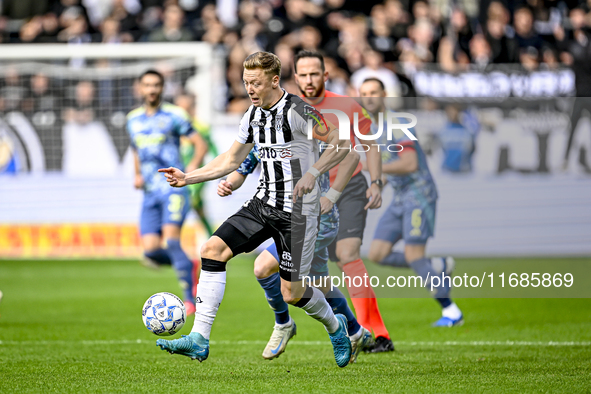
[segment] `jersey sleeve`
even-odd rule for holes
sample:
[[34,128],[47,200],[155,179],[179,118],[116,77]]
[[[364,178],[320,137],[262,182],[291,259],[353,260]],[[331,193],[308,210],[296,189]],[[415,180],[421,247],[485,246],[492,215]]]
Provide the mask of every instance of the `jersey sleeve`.
[[[402,145],[404,149],[408,149],[415,150],[415,141],[411,140],[400,128],[394,128],[393,131],[393,142],[397,144]],[[404,118],[396,118],[399,124],[404,124],[408,123],[408,120]],[[410,128],[409,131],[414,135],[416,135],[414,128]]]
[[253,147],[243,162],[236,171],[240,174],[246,176],[250,174],[254,171],[257,166],[259,162],[259,157],[257,148]]
[[254,142],[253,131],[252,127],[250,125],[251,119],[251,115],[254,115],[254,109],[252,106],[243,116],[240,122],[238,134],[236,138],[236,141],[242,144],[248,144]]
[[317,109],[298,98],[298,101],[294,101],[289,113],[292,132],[299,132],[304,135],[308,135],[308,124],[311,120],[313,138],[321,141],[326,142],[328,136],[336,127],[326,120],[322,114]]
[[189,115],[186,111],[179,107],[178,107],[175,115],[175,130],[178,136],[187,136],[191,134],[195,131],[192,124],[191,119]]
[[128,116],[126,123],[126,131],[130,139],[130,146],[133,150],[137,151],[137,146],[135,143],[133,136],[131,132],[131,127],[130,125],[131,121],[131,120]]

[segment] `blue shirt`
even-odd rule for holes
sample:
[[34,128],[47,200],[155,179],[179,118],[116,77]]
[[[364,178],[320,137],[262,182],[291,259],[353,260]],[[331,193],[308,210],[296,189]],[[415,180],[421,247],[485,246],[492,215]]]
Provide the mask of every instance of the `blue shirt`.
[[474,152],[475,144],[475,134],[462,124],[449,121],[439,135],[439,138],[444,155],[442,169],[452,172],[468,172],[472,170],[472,156]]
[[171,190],[164,176],[156,171],[160,168],[174,167],[184,169],[179,150],[181,136],[189,136],[193,131],[189,115],[181,108],[168,103],[162,103],[154,115],[148,116],[143,106],[130,112],[127,117],[127,130],[130,136],[131,144],[133,148],[137,153],[140,161],[141,173],[144,179],[144,190],[149,193],[167,193]]
[[[418,161],[418,169],[410,174],[402,175],[387,174],[388,183],[394,188],[394,203],[416,206],[435,201],[438,197],[436,187],[427,164],[426,157],[417,140],[411,140],[401,129],[394,129],[392,134],[393,138],[392,142],[387,140],[387,122],[385,119],[382,134],[376,143],[380,144],[380,150],[383,163],[389,163],[400,159],[396,151],[401,147],[391,146],[395,144],[403,145],[404,149],[412,149],[416,152]],[[378,130],[375,120],[372,124],[372,133],[376,134]],[[407,123],[406,119],[399,118],[399,123]],[[414,129],[409,130],[416,136]]]

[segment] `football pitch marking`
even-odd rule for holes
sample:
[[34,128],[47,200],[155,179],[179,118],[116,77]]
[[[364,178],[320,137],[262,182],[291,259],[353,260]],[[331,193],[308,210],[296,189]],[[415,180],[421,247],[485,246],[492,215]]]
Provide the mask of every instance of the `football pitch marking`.
[[[519,346],[542,347],[562,347],[575,346],[586,347],[591,346],[591,341],[550,341],[546,342],[542,341],[415,341],[393,341],[394,345],[411,347],[416,346],[422,347],[453,346]],[[0,346],[35,346],[44,345],[48,346],[57,345],[85,345],[89,346],[102,345],[120,345],[143,344],[154,344],[156,340],[147,340],[138,339],[134,340],[76,340],[72,341],[62,340],[20,341],[15,341],[11,340],[7,341],[0,340]],[[235,341],[229,341],[221,340],[219,341],[210,341],[210,345],[266,345],[267,341],[255,341],[251,340]],[[291,345],[308,346],[325,346],[331,343],[327,341],[290,341]]]

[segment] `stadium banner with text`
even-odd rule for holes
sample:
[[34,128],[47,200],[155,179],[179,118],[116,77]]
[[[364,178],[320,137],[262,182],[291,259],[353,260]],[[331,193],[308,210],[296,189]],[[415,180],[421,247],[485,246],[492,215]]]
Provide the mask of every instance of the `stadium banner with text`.
[[[141,257],[142,251],[139,232],[136,224],[96,224],[65,223],[61,224],[0,224],[0,259],[5,258],[55,259],[74,258],[94,259],[113,258],[136,259]],[[181,243],[187,251],[194,251],[190,255],[195,256],[197,232],[200,230],[194,225],[188,225],[183,228],[181,236]]]
[[528,99],[535,98],[546,98],[575,96],[575,76],[573,71],[568,68],[542,69],[530,71],[525,69],[519,65],[490,65],[484,69],[477,67],[452,73],[441,70],[435,65],[427,65],[424,69],[416,70],[412,75],[413,86],[418,96],[473,99],[494,100],[500,100],[511,97],[516,97]]

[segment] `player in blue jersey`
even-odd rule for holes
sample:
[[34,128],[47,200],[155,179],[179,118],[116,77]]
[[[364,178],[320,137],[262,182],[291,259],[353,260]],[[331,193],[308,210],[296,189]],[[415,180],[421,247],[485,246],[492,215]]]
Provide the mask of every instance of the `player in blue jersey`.
[[[145,259],[157,265],[173,265],[183,291],[184,300],[188,315],[195,312],[195,297],[198,273],[198,266],[189,259],[181,247],[180,242],[181,227],[190,208],[188,189],[171,188],[167,182],[157,170],[163,167],[172,167],[183,168],[179,150],[180,136],[186,136],[196,147],[204,142],[193,129],[188,114],[180,108],[161,100],[164,80],[161,74],[154,70],[148,70],[139,77],[139,84],[144,103],[141,107],[131,111],[127,117],[127,127],[135,160],[135,187],[144,191],[144,198],[141,212],[140,229]],[[191,171],[197,168],[199,159],[195,157],[187,166],[186,170]]]
[[[355,361],[360,351],[373,346],[373,339],[370,332],[358,323],[343,294],[338,288],[331,289],[329,280],[328,286],[324,286],[324,279],[329,275],[328,264],[328,247],[336,238],[338,233],[339,217],[336,202],[340,194],[339,190],[343,190],[350,179],[359,161],[359,155],[354,150],[341,162],[332,190],[328,171],[318,177],[321,193],[321,213],[319,229],[315,245],[314,255],[309,276],[313,284],[323,284],[318,286],[323,292],[334,312],[342,314],[347,318],[348,330],[351,339],[352,349],[350,363]],[[284,352],[288,342],[296,333],[296,325],[290,317],[287,303],[282,299],[279,271],[279,256],[274,242],[256,258],[254,266],[254,273],[265,293],[266,298],[275,315],[275,326],[271,337],[263,352],[263,359],[274,359]],[[260,156],[256,146],[236,171],[229,175],[227,179],[220,182],[218,186],[218,195],[224,197],[241,187],[247,176],[253,172],[259,163]]]
[[[388,142],[386,133],[387,111],[384,101],[386,95],[383,84],[379,79],[369,78],[359,87],[364,108],[373,115],[372,133],[377,133],[379,128],[377,124],[378,114],[383,113],[383,126],[382,140],[377,140],[382,146],[382,172],[387,176],[387,181],[394,189],[393,200],[378,223],[370,250],[369,258],[379,264],[400,267],[410,267],[427,282],[429,277],[440,276],[443,271],[449,276],[455,264],[452,257],[440,258],[426,258],[425,253],[427,240],[434,235],[436,204],[438,196],[436,187],[428,167],[425,155],[417,140],[412,140],[400,129],[393,130],[393,140]],[[434,295],[442,308],[442,317],[433,325],[438,326],[451,326],[463,324],[463,313],[449,297],[450,286],[440,286]],[[405,239],[405,253],[393,251],[393,245],[401,239]],[[385,147],[395,144],[400,145],[404,148],[399,152],[394,152],[399,149]],[[399,119],[400,123],[406,123],[405,119]]]

